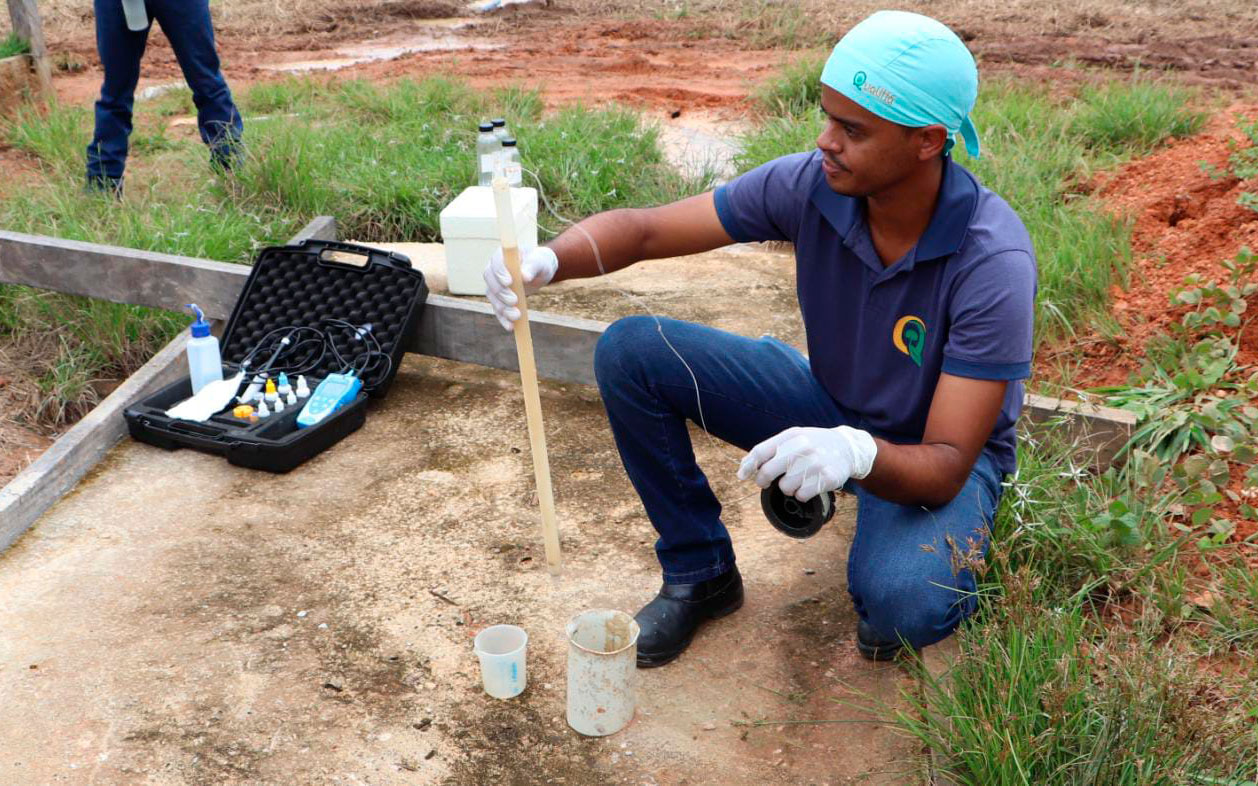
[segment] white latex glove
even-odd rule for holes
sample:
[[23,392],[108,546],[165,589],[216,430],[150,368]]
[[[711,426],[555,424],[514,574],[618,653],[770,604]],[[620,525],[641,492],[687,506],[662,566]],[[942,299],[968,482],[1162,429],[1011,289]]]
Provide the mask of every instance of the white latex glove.
[[[516,320],[520,319],[520,311],[516,306],[518,299],[511,289],[512,277],[506,267],[502,250],[498,248],[494,252],[483,274],[487,290],[486,295],[499,321],[507,332],[512,331]],[[551,249],[544,246],[521,251],[521,271],[526,295],[534,293],[552,280],[558,269],[558,258]]]
[[762,488],[768,488],[777,477],[783,476],[779,486],[783,492],[805,502],[822,493],[839,489],[850,479],[862,479],[871,472],[877,452],[876,442],[868,432],[844,426],[831,429],[807,427],[790,428],[755,446],[741,462],[738,472],[739,480],[753,479]]

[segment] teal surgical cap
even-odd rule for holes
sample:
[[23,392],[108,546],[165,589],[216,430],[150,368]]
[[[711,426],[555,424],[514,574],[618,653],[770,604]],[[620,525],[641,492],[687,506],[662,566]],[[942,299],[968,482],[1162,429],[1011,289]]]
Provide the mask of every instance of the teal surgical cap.
[[923,15],[899,11],[879,11],[857,24],[838,42],[823,69],[821,82],[880,117],[904,126],[918,128],[936,124],[944,126],[950,134],[946,149],[952,149],[955,134],[960,133],[970,155],[979,157],[980,147],[977,132],[969,117],[977,96],[978,78],[974,59],[962,41],[944,24]]

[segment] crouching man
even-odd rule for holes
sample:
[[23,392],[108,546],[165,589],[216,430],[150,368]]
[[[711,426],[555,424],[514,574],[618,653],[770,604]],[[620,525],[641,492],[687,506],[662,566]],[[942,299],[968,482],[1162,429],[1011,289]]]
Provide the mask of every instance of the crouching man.
[[[977,95],[977,70],[970,52],[946,26],[922,15],[883,11],[859,23],[837,44],[821,75],[825,119],[816,150],[778,158],[712,191],[661,207],[599,213],[523,258],[526,292],[553,281],[599,275],[643,260],[700,253],[735,242],[790,241],[795,247],[798,295],[807,337],[807,357],[773,338],[750,339],[675,320],[633,317],[613,323],[597,345],[596,377],[623,464],[659,537],[655,548],[663,570],[663,588],[639,613],[638,666],[659,666],[681,655],[702,623],[735,612],[743,603],[743,585],[720,507],[693,453],[686,421],[702,422],[711,434],[748,451],[737,474],[764,487],[773,482],[802,501],[841,487],[855,494],[860,507],[848,564],[848,588],[858,614],[857,647],[867,659],[890,659],[906,644],[916,649],[942,640],[976,607],[975,580],[967,560],[984,555],[1003,477],[1016,467],[1015,424],[1030,367],[1036,267],[1029,235],[1012,208],[949,156],[958,134],[973,157],[980,145],[969,115]],[[484,271],[491,302],[506,329],[520,316],[500,252]]]

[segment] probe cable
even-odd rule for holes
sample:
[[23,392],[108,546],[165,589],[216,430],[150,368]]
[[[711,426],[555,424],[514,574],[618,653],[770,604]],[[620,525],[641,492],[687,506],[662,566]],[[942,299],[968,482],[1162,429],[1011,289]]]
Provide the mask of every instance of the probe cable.
[[[698,424],[719,457],[741,466],[741,459],[731,457],[707,428],[703,412],[700,389],[696,374],[679,351],[668,338],[664,331],[661,319],[642,298],[607,281],[609,286],[643,310],[655,321],[658,334],[667,346],[688,371],[694,385],[699,420]],[[537,184],[538,193],[549,213],[562,223],[579,232],[588,241],[594,256],[601,277],[607,275],[598,246],[591,234],[577,223],[559,213],[547,197],[539,175],[534,170],[524,169]],[[821,487],[821,471],[817,470],[816,486],[819,495]],[[784,475],[789,473],[797,456],[792,456]],[[757,491],[735,500],[736,502],[754,495]],[[807,480],[806,472],[801,488]]]

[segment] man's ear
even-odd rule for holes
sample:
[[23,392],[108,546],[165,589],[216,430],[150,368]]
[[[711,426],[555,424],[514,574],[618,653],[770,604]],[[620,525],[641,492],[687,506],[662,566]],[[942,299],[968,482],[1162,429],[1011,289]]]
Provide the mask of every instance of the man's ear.
[[918,156],[920,161],[927,161],[938,157],[943,153],[949,134],[944,126],[937,124],[918,129]]

